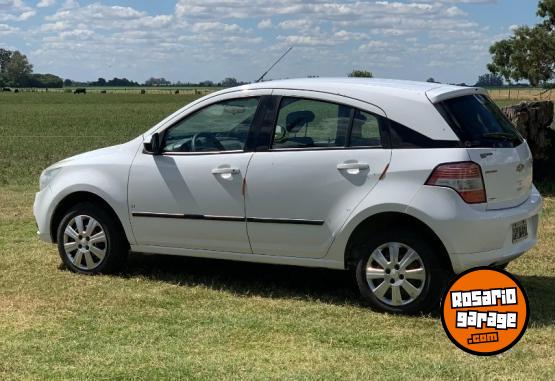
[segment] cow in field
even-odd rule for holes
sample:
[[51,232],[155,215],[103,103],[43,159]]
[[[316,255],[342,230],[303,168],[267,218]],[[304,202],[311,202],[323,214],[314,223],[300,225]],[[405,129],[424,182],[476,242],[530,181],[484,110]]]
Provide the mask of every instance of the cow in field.
[[74,90],[74,94],[86,94],[86,89],[84,88],[78,88]]
[[2,87],[2,92],[11,92],[11,88],[4,87],[3,89]]

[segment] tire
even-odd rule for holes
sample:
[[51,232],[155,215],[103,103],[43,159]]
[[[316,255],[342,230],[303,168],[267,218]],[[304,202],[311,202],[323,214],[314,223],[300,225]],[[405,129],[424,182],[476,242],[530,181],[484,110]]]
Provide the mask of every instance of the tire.
[[[374,309],[379,311],[403,314],[425,313],[437,308],[448,277],[448,271],[440,266],[439,254],[426,239],[426,235],[408,227],[404,227],[377,234],[363,242],[353,248],[358,259],[356,263],[355,274],[357,285],[364,302]],[[397,261],[395,261],[395,254],[397,250]]]
[[128,252],[128,244],[124,233],[118,221],[101,205],[89,202],[82,202],[71,207],[63,217],[58,227],[57,234],[58,250],[63,263],[68,269],[74,272],[89,275],[114,273],[120,271],[125,264]]

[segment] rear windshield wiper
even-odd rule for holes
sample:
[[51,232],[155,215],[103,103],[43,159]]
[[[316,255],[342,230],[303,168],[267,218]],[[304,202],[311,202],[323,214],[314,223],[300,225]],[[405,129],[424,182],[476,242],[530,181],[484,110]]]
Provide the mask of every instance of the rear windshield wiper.
[[509,133],[499,132],[493,132],[489,133],[485,133],[480,136],[483,138],[499,140],[508,140],[513,141],[519,138],[513,134]]

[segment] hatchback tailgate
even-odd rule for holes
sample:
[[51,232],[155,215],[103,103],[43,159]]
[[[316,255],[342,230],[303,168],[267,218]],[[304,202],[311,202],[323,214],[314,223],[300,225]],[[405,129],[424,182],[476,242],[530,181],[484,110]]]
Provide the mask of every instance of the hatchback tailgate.
[[526,141],[514,148],[467,148],[471,160],[479,164],[481,167],[486,190],[487,204],[487,209],[500,209],[512,207],[519,205],[525,201],[529,196],[532,185],[532,156]]

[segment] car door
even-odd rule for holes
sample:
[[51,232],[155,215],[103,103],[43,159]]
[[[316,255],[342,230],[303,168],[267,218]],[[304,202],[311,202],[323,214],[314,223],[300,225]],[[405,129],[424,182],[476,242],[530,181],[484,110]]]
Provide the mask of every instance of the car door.
[[244,96],[240,98],[233,98],[211,103],[203,106],[172,125],[161,133],[162,155],[153,155],[147,152],[139,152],[132,165],[129,177],[128,194],[132,227],[138,245],[144,245],[247,253],[251,252],[246,230],[244,207],[243,182],[252,153],[245,149],[248,136],[261,98],[257,96]]
[[384,144],[385,115],[381,109],[372,105],[322,93],[285,90],[275,90],[273,94],[279,97],[272,137],[265,149],[259,148],[251,160],[247,177],[246,208],[248,232],[254,254],[316,258],[324,257],[332,242],[335,234],[359,202],[370,192],[389,163],[391,152]]

